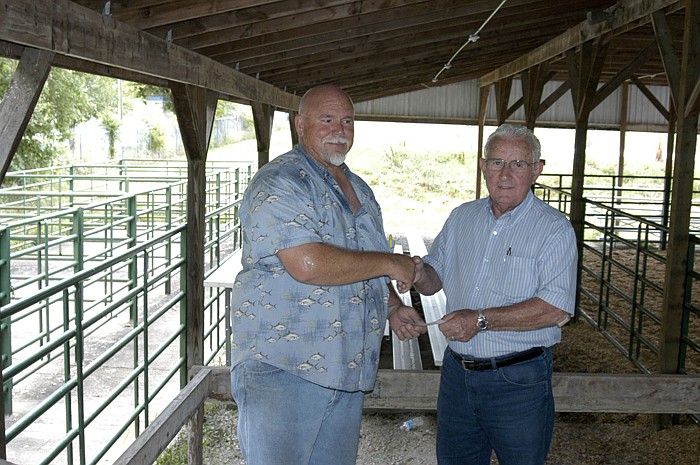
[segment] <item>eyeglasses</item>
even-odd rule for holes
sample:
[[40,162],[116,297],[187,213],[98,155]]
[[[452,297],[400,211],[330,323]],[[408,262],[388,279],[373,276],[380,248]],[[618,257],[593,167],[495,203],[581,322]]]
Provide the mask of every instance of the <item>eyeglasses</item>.
[[526,172],[530,167],[534,165],[539,162],[529,163],[523,160],[512,160],[508,162],[502,159],[487,158],[489,159],[485,159],[485,163],[488,170],[493,171],[502,171],[507,164],[513,172],[522,173]]

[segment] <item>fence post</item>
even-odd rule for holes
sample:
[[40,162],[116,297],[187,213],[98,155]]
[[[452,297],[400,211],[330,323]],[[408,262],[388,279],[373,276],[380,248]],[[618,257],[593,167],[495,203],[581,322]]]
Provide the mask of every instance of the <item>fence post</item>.
[[[126,199],[127,207],[127,214],[128,220],[126,224],[126,232],[129,239],[129,247],[135,247],[137,244],[137,208],[136,195],[132,195]],[[130,258],[129,263],[128,270],[129,290],[133,289],[137,285],[138,273],[137,260],[135,256]],[[133,325],[137,324],[138,319],[137,310],[137,302],[136,297],[131,298],[130,311],[130,318]]]
[[[8,321],[0,320],[0,344],[1,348],[0,381],[2,384],[0,392],[0,407],[3,411],[3,415],[12,415],[13,411],[12,400],[12,380],[9,380],[6,387],[2,371],[11,365],[12,361],[11,328],[11,317],[6,320]],[[11,295],[10,266],[10,231],[5,225],[0,230],[0,268],[0,306],[3,307],[10,303]],[[0,438],[0,458],[6,459],[5,425],[3,420],[2,436]]]
[[[170,230],[172,227],[172,188],[169,184],[166,188],[166,193],[165,226],[166,230]],[[172,261],[172,239],[169,239],[165,247],[165,253],[166,267],[169,267]],[[166,294],[171,294],[172,280],[169,273],[165,285],[165,290]]]

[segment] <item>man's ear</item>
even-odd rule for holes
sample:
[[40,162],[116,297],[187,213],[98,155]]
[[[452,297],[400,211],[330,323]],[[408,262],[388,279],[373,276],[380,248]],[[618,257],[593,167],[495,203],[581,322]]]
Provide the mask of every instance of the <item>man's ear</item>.
[[297,113],[294,117],[294,122],[296,131],[299,136],[301,136],[303,132],[303,118],[298,114]]
[[540,162],[539,161],[536,165],[535,171],[531,185],[535,185],[534,184],[543,171],[544,163]]

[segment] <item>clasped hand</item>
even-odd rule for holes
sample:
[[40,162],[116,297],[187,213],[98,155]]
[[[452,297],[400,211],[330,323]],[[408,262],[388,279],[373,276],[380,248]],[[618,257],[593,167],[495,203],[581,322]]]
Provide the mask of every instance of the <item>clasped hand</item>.
[[413,284],[416,276],[416,265],[411,257],[400,254],[392,254],[394,261],[394,274],[389,277],[396,281],[397,290],[401,293],[404,293],[409,291]]

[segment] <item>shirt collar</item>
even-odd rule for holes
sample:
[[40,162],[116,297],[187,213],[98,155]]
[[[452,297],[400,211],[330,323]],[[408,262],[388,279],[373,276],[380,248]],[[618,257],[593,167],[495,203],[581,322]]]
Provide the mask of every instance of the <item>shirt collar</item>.
[[534,195],[532,191],[533,190],[529,190],[526,196],[521,203],[511,210],[505,213],[498,218],[493,214],[492,201],[489,196],[488,207],[489,211],[494,219],[499,220],[505,220],[514,223],[520,220],[526,213],[528,211],[534,200]]

